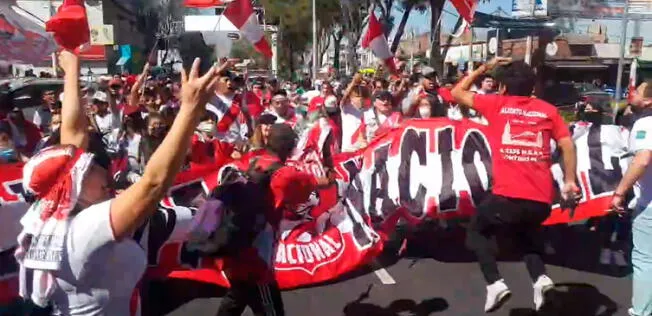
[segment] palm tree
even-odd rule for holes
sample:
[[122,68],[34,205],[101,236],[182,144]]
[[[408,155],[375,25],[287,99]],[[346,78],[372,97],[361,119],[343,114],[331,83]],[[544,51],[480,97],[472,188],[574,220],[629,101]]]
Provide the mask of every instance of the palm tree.
[[394,40],[392,41],[391,50],[394,54],[399,46],[401,37],[403,36],[406,25],[410,14],[414,10],[422,14],[426,12],[428,8],[428,0],[402,0],[400,4],[399,8],[403,13],[401,20],[399,24],[396,32],[394,36]]

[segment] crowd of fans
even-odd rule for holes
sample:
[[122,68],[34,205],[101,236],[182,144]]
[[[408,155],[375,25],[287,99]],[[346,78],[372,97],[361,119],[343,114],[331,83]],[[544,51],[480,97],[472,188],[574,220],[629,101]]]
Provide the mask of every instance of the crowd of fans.
[[[318,80],[313,91],[306,83],[280,82],[275,79],[250,81],[246,87],[242,76],[229,71],[221,74],[214,97],[209,103],[206,115],[197,127],[191,151],[188,156],[188,165],[218,162],[238,157],[262,145],[269,125],[275,123],[287,123],[299,132],[319,118],[326,118],[334,131],[333,151],[352,151],[363,147],[379,132],[397,125],[405,118],[448,117],[454,119],[469,117],[481,122],[483,118],[457,107],[450,94],[450,85],[440,86],[436,72],[431,67],[422,67],[419,72],[386,78],[363,77],[359,74],[354,76],[346,86],[338,80]],[[175,77],[152,77],[148,65],[140,76],[126,76],[100,77],[97,82],[87,83],[82,90],[82,100],[89,122],[89,128],[101,135],[110,154],[115,155],[126,154],[128,158],[129,172],[134,176],[142,172],[142,168],[165,135],[179,108],[180,85]],[[41,104],[33,112],[3,104],[0,125],[0,135],[3,163],[25,161],[48,143],[48,139],[60,126],[63,91],[47,90],[42,93]],[[488,75],[478,83],[477,93],[494,93],[493,79]]]
[[[355,151],[365,147],[377,136],[397,127],[406,119],[445,118],[453,120],[468,119],[487,126],[489,120],[474,109],[482,109],[488,116],[487,104],[499,99],[484,97],[499,92],[496,81],[511,83],[512,91],[500,91],[529,104],[534,79],[527,81],[521,92],[512,89],[526,79],[514,79],[519,72],[530,68],[524,63],[514,63],[512,78],[495,78],[489,73],[471,73],[473,82],[463,78],[454,89],[452,81],[441,80],[435,70],[426,66],[386,77],[372,77],[356,74],[346,83],[336,79],[320,80],[311,85],[305,83],[281,82],[275,79],[247,81],[224,65],[214,76],[215,83],[205,105],[205,111],[192,111],[201,115],[185,123],[192,124],[192,136],[188,147],[175,148],[183,158],[180,163],[181,169],[209,165],[221,165],[230,160],[256,156],[271,148],[285,161],[292,149],[282,144],[289,131],[299,136],[317,123],[327,125],[331,131],[322,150],[325,167],[333,167],[328,158],[334,153]],[[140,76],[122,76],[102,77],[80,89],[79,106],[83,109],[84,127],[91,140],[84,144],[104,166],[109,166],[115,181],[113,189],[124,190],[142,180],[155,157],[161,158],[164,154],[157,150],[165,143],[180,118],[183,106],[182,79],[175,77],[152,77],[147,64]],[[62,143],[62,105],[71,94],[47,89],[42,94],[41,103],[27,118],[25,110],[2,103],[0,117],[0,164],[26,162],[45,148]],[[578,122],[604,123],[607,106],[580,101],[576,110]],[[488,283],[498,289],[488,288],[487,311],[497,307],[507,290],[497,271],[485,274]],[[624,246],[605,237],[601,262],[607,264],[627,265],[624,255]],[[605,236],[626,223],[610,219],[603,230]],[[533,273],[533,281],[546,283],[540,287],[552,286],[552,281],[538,279],[545,271],[541,268]],[[559,121],[555,131],[561,139],[568,139],[566,125]],[[549,214],[549,201],[544,201],[540,206],[543,213]],[[644,115],[639,111],[633,110],[623,115]],[[203,78],[201,90],[208,87],[207,78]],[[478,237],[474,244],[484,244],[483,238]],[[468,86],[469,91],[461,91],[460,85]],[[196,98],[195,107],[203,101]],[[619,233],[621,242],[627,237]],[[484,270],[492,267],[486,262]],[[483,255],[486,249],[478,246]],[[278,296],[275,288],[273,295]]]

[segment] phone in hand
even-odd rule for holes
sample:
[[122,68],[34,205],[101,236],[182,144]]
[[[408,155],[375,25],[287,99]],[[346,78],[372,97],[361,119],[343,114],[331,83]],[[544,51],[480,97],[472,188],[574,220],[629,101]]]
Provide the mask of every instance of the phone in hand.
[[201,61],[200,66],[200,75],[205,74],[212,66],[214,62],[213,48],[206,45],[203,37],[200,32],[187,32],[180,35],[177,48],[182,60],[183,67],[187,73],[189,73],[196,58],[200,58]]

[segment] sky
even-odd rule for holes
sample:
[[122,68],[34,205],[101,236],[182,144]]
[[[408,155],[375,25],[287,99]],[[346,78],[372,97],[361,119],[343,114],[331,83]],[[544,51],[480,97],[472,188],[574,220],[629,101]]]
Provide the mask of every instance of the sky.
[[[430,24],[430,11],[423,14],[413,12],[410,16],[406,28],[406,33],[413,29],[416,34],[428,32]],[[490,14],[496,11],[500,8],[508,14],[511,14],[512,0],[490,0],[478,5],[477,11]],[[456,9],[451,4],[449,0],[445,5],[442,21],[442,32],[449,33],[453,28],[458,16]],[[621,33],[621,20],[602,20],[598,21],[606,26],[609,42],[616,43],[620,41]],[[576,33],[586,33],[587,28],[593,21],[589,19],[579,19],[576,25]],[[634,23],[628,22],[627,42],[631,39],[634,31]],[[395,21],[400,21],[402,14],[401,10],[394,9],[393,13],[395,17]],[[640,29],[644,30],[652,28],[652,22],[642,22]],[[652,44],[652,36],[644,38],[646,44]]]

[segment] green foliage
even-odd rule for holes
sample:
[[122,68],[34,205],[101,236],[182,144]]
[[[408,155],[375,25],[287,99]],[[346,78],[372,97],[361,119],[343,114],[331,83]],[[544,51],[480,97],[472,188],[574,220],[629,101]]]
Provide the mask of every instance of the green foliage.
[[[244,60],[245,59],[255,59],[255,64],[254,68],[267,68],[269,61],[267,58],[257,51],[255,49],[251,43],[245,39],[239,39],[241,40],[234,41],[230,53],[230,57]],[[266,39],[271,42],[270,38]]]
[[[300,57],[306,52],[311,49],[312,39],[312,0],[259,0],[260,4],[265,8],[266,21],[273,21],[279,28],[278,44],[279,52],[279,69],[293,74],[297,66],[300,61],[307,62]],[[339,0],[317,0],[317,6],[318,34],[322,34],[337,24],[341,13]]]

